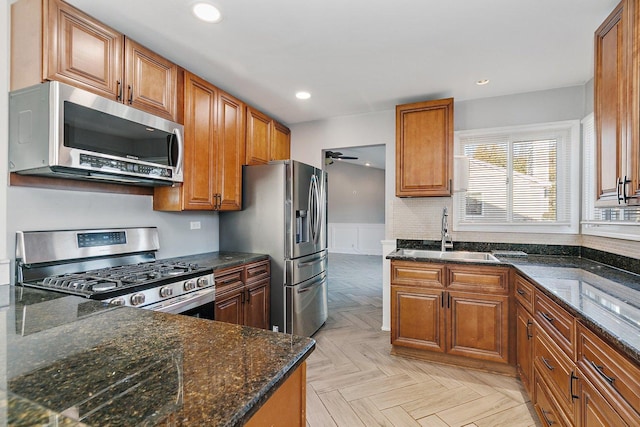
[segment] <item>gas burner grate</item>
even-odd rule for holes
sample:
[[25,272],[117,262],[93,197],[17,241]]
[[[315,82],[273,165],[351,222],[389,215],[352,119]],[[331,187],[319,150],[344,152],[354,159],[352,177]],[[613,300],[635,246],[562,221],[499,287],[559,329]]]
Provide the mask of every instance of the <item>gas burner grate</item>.
[[97,292],[102,292],[124,286],[121,281],[107,278],[95,277],[91,277],[84,274],[66,274],[64,275],[47,277],[37,284],[48,288],[73,291],[85,294],[91,294]]

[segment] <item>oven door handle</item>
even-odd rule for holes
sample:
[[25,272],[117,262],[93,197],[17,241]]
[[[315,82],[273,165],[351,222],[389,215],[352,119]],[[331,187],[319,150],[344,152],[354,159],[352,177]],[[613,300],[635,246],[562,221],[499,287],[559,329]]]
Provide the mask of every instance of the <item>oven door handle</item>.
[[163,303],[153,304],[142,308],[150,309],[150,310],[168,313],[177,314],[196,308],[208,303],[215,301],[215,288],[211,288],[194,292],[191,294],[187,294],[191,297],[183,299],[179,297],[177,297],[181,300],[173,304],[163,305]]

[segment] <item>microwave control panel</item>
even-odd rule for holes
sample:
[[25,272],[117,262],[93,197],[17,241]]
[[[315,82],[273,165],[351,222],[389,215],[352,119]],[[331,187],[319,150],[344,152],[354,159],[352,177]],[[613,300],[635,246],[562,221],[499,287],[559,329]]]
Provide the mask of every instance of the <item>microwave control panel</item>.
[[99,157],[86,154],[80,154],[80,166],[89,167],[92,169],[98,169],[107,172],[125,172],[155,177],[168,178],[172,178],[172,170],[169,168],[165,168],[157,166],[153,166],[113,159]]

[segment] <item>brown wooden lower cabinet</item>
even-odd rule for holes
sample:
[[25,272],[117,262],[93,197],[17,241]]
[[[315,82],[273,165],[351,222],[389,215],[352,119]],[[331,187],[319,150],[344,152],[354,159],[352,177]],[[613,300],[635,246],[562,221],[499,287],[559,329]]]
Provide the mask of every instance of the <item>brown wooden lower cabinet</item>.
[[509,352],[508,348],[509,338],[509,296],[503,295],[483,294],[480,290],[476,293],[448,291],[447,296],[447,314],[446,321],[447,325],[446,350],[448,354],[508,364]]
[[539,417],[542,422],[543,426],[571,426],[571,423],[564,415],[553,395],[536,369],[534,369],[534,382],[533,386],[534,392],[533,400],[535,409]]
[[277,426],[298,427],[306,426],[306,361],[291,374],[291,375],[250,419],[244,426],[249,427]]
[[532,315],[521,305],[518,303],[516,307],[516,360],[518,372],[521,380],[528,393],[532,395],[533,365],[533,341],[535,326]]
[[[640,424],[640,367],[617,351],[588,327],[560,306],[535,285],[517,275],[515,289],[528,289],[525,294],[514,294],[518,302],[516,311],[517,347],[516,359],[520,376],[528,391],[540,420],[544,426],[566,425],[571,426],[635,426]],[[534,301],[535,317],[521,304],[522,300]],[[527,387],[529,371],[533,375],[531,389]],[[533,336],[532,341],[526,336]]]
[[624,421],[611,405],[587,380],[583,379],[580,383],[579,397],[580,407],[580,425],[590,427],[601,426],[620,427],[629,425]]
[[[513,368],[508,366],[513,353],[509,348],[510,315],[509,286],[509,269],[502,267],[450,264],[392,260],[391,265],[391,342],[394,354],[402,354],[434,360],[433,355],[440,354],[438,361],[469,365],[491,370],[490,363],[497,363],[508,368],[513,375]],[[464,363],[473,359],[482,364]],[[502,372],[504,368],[496,368]]]
[[265,329],[269,329],[270,317],[270,260],[265,260],[253,263],[216,271],[214,273],[216,285],[215,320]]
[[565,355],[560,349],[541,328],[536,328],[534,335],[534,368],[544,380],[548,392],[553,395],[558,406],[568,420],[573,426],[576,422],[576,415],[578,411],[578,382],[580,378],[577,374],[577,369],[574,362]]
[[392,326],[391,344],[394,345],[439,352],[446,352],[444,343],[445,335],[444,307],[442,303],[443,294],[442,290],[435,290],[418,287],[391,285]]

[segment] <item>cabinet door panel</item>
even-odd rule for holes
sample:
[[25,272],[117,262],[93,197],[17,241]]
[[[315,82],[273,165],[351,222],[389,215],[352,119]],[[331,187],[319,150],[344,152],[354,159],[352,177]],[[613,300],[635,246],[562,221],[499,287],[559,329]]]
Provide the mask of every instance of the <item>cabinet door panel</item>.
[[505,268],[489,267],[484,267],[476,265],[470,266],[459,265],[448,267],[449,273],[447,289],[456,290],[468,292],[495,293],[507,295],[509,288],[509,269]]
[[518,304],[516,311],[516,343],[517,365],[521,380],[529,394],[532,394],[533,358],[533,342],[535,324],[532,317],[523,307]]
[[172,120],[176,120],[176,109],[177,77],[178,71],[176,65],[131,40],[127,39],[126,44],[125,68],[126,72],[125,102],[135,107]]
[[271,151],[271,160],[285,160],[290,158],[290,140],[291,134],[289,129],[285,126],[279,123],[274,122],[272,143],[270,151]]
[[223,92],[220,92],[218,106],[216,157],[216,185],[217,191],[220,195],[220,205],[217,210],[226,211],[240,210],[242,203],[242,168],[245,158],[245,117],[244,113],[245,107],[242,102]]
[[391,264],[391,282],[396,285],[413,286],[424,286],[434,288],[444,288],[445,272],[445,266],[442,264],[420,263],[408,261],[403,261],[393,260]]
[[45,33],[45,60],[43,70],[43,79],[62,81],[74,86],[78,86],[111,99],[116,97],[119,89],[118,82],[122,83],[122,51],[123,35],[102,24],[63,2],[56,0],[49,0],[48,5],[48,29]]
[[541,328],[536,328],[534,336],[534,364],[535,368],[544,379],[559,406],[570,420],[574,423],[578,407],[577,397],[578,379],[574,363],[564,353],[546,334]]
[[242,325],[243,323],[243,304],[244,294],[242,289],[236,290],[220,296],[216,295],[215,308],[215,320],[218,321]]
[[628,425],[596,389],[592,387],[588,381],[582,380],[580,387],[580,399],[581,407],[580,416],[581,420],[580,425],[587,427],[622,427]]
[[215,88],[194,75],[187,74],[185,81],[185,143],[184,166],[184,209],[197,210],[212,210],[215,206],[213,182],[214,178],[215,152],[214,142],[215,134],[215,113],[217,93]]
[[440,352],[445,352],[444,341],[445,335],[444,312],[442,296],[442,291],[391,285],[391,291],[392,323],[391,344],[408,347]]
[[596,188],[598,201],[602,203],[617,203],[617,179],[624,176],[623,151],[626,143],[625,124],[625,57],[623,37],[625,33],[622,3],[621,3],[595,33],[595,78],[594,82],[595,100],[594,110],[595,116],[597,157]]
[[553,426],[557,425],[562,426],[571,426],[571,423],[564,415],[553,395],[549,393],[549,388],[544,382],[538,372],[534,368],[534,385],[533,383],[534,392],[533,401],[535,409],[543,426]]
[[248,326],[265,329],[269,328],[270,297],[269,292],[270,279],[268,278],[248,287],[247,286],[246,292],[245,309],[244,324]]
[[261,164],[265,164],[269,162],[270,156],[271,126],[271,119],[260,112],[250,107],[247,107],[246,156],[246,165]]
[[451,354],[504,363],[508,363],[508,339],[509,323],[508,296],[490,295],[481,295],[458,292],[448,292],[447,306],[449,307],[447,318],[447,352]]
[[448,99],[396,106],[396,193],[398,197],[451,196],[451,181],[453,165],[453,98]]

